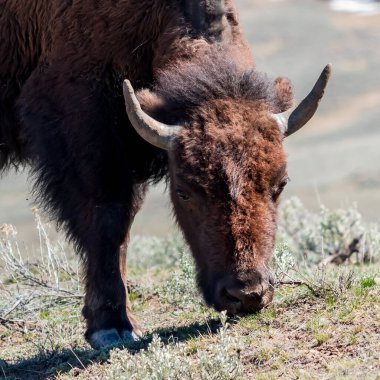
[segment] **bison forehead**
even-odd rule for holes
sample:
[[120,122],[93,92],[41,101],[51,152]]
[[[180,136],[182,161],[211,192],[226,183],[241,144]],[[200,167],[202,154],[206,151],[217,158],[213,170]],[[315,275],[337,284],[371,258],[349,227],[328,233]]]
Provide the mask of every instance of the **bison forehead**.
[[[232,113],[228,113],[228,119],[224,124],[220,119],[222,114],[219,106],[216,113],[207,110],[207,121],[201,111],[202,122],[197,122],[185,129],[179,139],[176,151],[176,157],[177,167],[181,173],[181,177],[202,187],[206,193],[214,195],[228,193],[233,199],[237,199],[248,187],[253,188],[259,192],[265,192],[272,184],[273,178],[285,162],[285,156],[282,145],[282,136],[275,124],[265,113],[252,112],[252,108],[243,107],[243,113],[236,113],[236,119]],[[251,119],[243,115],[252,115]]]

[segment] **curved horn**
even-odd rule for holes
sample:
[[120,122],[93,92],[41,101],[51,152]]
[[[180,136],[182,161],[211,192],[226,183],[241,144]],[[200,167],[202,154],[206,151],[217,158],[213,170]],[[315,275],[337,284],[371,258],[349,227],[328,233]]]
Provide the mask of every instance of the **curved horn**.
[[298,106],[279,114],[274,114],[272,115],[278,124],[285,137],[287,137],[299,130],[311,119],[317,110],[320,102],[324,94],[326,87],[331,75],[332,67],[329,63],[324,69],[314,86],[312,90],[302,102]]
[[174,140],[182,128],[181,126],[167,125],[156,120],[147,114],[142,110],[133,88],[129,80],[125,80],[123,86],[124,97],[125,99],[126,110],[130,121],[137,132],[144,140],[157,147],[166,150],[170,150]]

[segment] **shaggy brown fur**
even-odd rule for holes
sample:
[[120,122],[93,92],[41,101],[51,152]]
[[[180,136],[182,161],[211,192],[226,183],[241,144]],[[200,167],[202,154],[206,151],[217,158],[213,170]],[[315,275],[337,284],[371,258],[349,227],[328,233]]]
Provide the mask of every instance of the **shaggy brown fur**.
[[[19,0],[4,0],[0,17],[0,169],[27,164],[31,165],[35,180],[35,195],[68,234],[83,257],[86,279],[86,299],[83,313],[87,322],[86,336],[94,346],[108,344],[106,339],[95,340],[103,330],[116,330],[110,342],[130,331],[140,332],[127,306],[124,251],[127,245],[130,226],[142,203],[147,183],[157,181],[166,175],[170,176],[172,197],[176,215],[195,256],[199,271],[199,283],[207,301],[218,309],[227,309],[232,313],[255,310],[270,302],[272,291],[267,267],[273,248],[276,225],[277,198],[286,178],[285,157],[282,148],[282,137],[275,123],[268,115],[269,111],[284,111],[291,105],[293,96],[289,82],[282,78],[273,83],[255,71],[252,58],[243,35],[231,0],[80,0],[31,0],[26,8]],[[169,156],[140,138],[130,124],[124,109],[121,87],[123,78],[131,79],[144,109],[159,120],[186,126]]]
[[[250,311],[262,307],[271,299],[272,289],[268,266],[273,249],[277,220],[277,210],[278,196],[286,180],[286,161],[282,146],[282,136],[275,122],[268,119],[266,107],[254,101],[234,100],[210,100],[195,111],[191,129],[186,129],[178,140],[177,148],[170,157],[171,182],[172,196],[178,220],[184,231],[198,265],[198,280],[207,302],[213,305],[219,310],[226,309],[234,315],[234,305],[230,305],[219,298],[217,284],[227,277],[231,278],[225,286],[240,287],[247,293],[255,293],[255,299],[245,304],[240,311]],[[178,199],[177,191],[184,192],[191,198],[185,202]],[[257,304],[256,292],[266,297],[260,297]]]

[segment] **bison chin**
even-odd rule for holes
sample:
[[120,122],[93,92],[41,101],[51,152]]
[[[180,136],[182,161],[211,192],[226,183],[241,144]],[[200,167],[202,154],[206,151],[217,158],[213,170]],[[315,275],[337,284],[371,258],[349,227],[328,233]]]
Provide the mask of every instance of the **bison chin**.
[[218,311],[227,311],[228,316],[233,316],[249,314],[257,312],[269,304],[273,300],[274,286],[274,282],[272,276],[266,271],[261,272],[254,270],[246,273],[210,276],[206,276],[199,272],[198,279],[199,287],[207,304],[213,307]]

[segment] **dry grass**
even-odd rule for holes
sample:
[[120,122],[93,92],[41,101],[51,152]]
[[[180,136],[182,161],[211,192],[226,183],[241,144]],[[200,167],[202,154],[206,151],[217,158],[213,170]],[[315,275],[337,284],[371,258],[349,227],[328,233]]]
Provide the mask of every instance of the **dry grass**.
[[[373,248],[371,260],[347,261],[344,266],[319,265],[326,257],[326,253],[314,251],[309,255],[296,247],[303,242],[293,233],[289,237],[284,231],[272,266],[279,283],[273,303],[260,313],[231,321],[204,306],[195,290],[193,265],[184,243],[177,235],[162,239],[135,238],[130,248],[130,271],[134,285],[131,297],[134,313],[145,326],[145,338],[134,344],[103,351],[93,351],[82,338],[84,327],[80,316],[81,302],[80,277],[66,245],[50,242],[46,229],[37,216],[37,223],[41,239],[41,259],[35,263],[25,259],[13,229],[3,226],[0,238],[0,252],[3,260],[0,291],[0,375],[5,379],[128,379],[333,379],[376,379],[380,377],[380,276],[379,249]],[[345,234],[348,240],[357,233],[358,224],[352,224],[352,218],[327,218],[334,221],[328,224],[332,241],[341,239],[341,247],[346,243],[336,226],[352,226]],[[321,215],[340,213],[323,209],[320,215],[308,215],[309,229],[320,232]],[[307,212],[300,206],[295,207],[288,204],[284,208],[294,222]],[[377,235],[373,234],[367,244],[377,245]],[[368,233],[369,229],[360,218],[361,232]],[[351,210],[348,215],[357,215]]]

